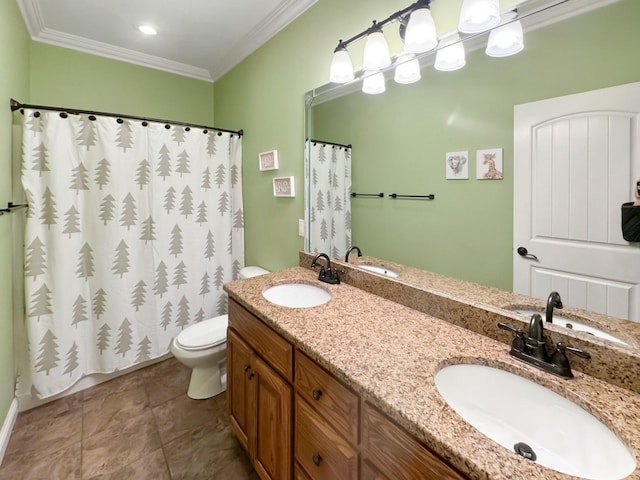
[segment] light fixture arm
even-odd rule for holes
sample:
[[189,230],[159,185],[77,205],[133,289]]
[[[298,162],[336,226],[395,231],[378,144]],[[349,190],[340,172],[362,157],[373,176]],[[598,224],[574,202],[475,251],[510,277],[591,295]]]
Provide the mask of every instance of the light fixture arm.
[[403,17],[419,8],[429,8],[430,4],[435,0],[418,0],[409,6],[396,12],[380,22],[373,20],[373,25],[367,29],[361,32],[345,41],[340,40],[334,52],[340,49],[345,49],[350,44],[376,31],[381,31],[384,26]]

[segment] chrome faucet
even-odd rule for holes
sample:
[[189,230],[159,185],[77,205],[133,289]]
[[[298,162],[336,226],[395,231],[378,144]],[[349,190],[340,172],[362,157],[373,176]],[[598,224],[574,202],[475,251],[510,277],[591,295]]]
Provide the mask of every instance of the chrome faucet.
[[321,265],[318,277],[320,281],[331,284],[340,284],[339,271],[338,269],[332,269],[330,259],[328,255],[324,253],[320,253],[315,256],[311,264],[311,268],[315,269],[318,264],[318,260],[321,258],[326,258],[326,267]]
[[544,333],[544,323],[541,316],[537,313],[532,315],[526,336],[522,329],[517,329],[505,323],[498,323],[498,327],[505,330],[511,331],[514,335],[510,351],[510,355],[524,362],[537,367],[545,371],[562,377],[569,378],[573,377],[569,360],[567,356],[567,352],[571,353],[585,359],[591,359],[590,355],[582,350],[566,346],[559,342],[551,355],[547,351],[547,339]]
[[545,314],[545,318],[546,322],[553,323],[553,316],[554,308],[562,309],[563,307],[562,301],[560,296],[557,291],[552,291],[549,296],[547,300],[546,310]]
[[362,256],[362,253],[359,247],[355,246],[352,246],[346,253],[345,258],[345,262],[348,263],[349,261],[349,256],[352,251],[355,250],[357,251],[357,256],[360,257]]

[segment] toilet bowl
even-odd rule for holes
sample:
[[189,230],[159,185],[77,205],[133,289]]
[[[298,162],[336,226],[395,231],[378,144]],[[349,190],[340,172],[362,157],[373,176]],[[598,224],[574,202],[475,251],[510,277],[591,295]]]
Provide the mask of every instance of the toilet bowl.
[[[171,345],[171,352],[178,361],[191,368],[192,372],[187,394],[192,399],[206,399],[226,391],[226,337],[228,322],[228,315],[221,315],[216,317],[210,318],[188,327],[177,335]],[[239,276],[243,279],[265,274],[270,272],[260,267],[251,266],[241,269]]]

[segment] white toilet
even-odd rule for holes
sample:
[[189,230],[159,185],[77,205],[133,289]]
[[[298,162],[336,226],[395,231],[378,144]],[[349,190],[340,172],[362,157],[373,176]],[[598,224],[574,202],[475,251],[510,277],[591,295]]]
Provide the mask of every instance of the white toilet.
[[[226,338],[228,322],[227,314],[204,320],[188,327],[177,335],[171,345],[171,352],[178,361],[193,369],[187,394],[192,399],[206,399],[226,391]],[[249,266],[240,270],[240,278],[244,279],[270,273],[261,267]]]

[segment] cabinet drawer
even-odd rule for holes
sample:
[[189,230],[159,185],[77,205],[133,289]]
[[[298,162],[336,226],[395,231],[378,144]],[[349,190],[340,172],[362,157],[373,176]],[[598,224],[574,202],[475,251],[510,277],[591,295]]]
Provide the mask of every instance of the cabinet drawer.
[[282,376],[289,381],[293,380],[293,345],[279,335],[259,319],[239,304],[230,298],[228,302],[229,318],[229,327],[234,329],[248,344]]
[[339,434],[327,425],[325,420],[320,417],[300,396],[296,394],[295,407],[295,456],[298,463],[308,474],[312,480],[356,480],[358,476],[358,452]]
[[383,473],[391,478],[408,480],[417,478],[432,480],[463,480],[464,478],[445,463],[440,458],[425,447],[376,409],[365,402],[363,409],[362,454],[369,460]]
[[296,354],[295,371],[295,383],[296,391],[326,419],[331,426],[355,445],[358,443],[359,413],[359,397],[341,382],[319,366],[307,356],[298,350]]

